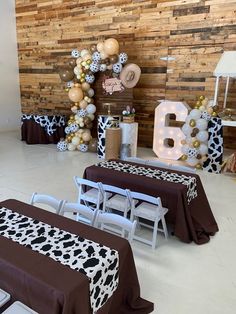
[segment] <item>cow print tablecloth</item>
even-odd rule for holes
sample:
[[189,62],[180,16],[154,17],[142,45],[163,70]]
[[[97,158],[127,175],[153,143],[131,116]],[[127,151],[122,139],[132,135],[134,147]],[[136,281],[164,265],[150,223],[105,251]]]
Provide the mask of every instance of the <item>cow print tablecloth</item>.
[[115,161],[105,161],[97,164],[95,165],[97,166],[114,170],[128,173],[153,178],[160,180],[163,180],[175,183],[180,183],[187,186],[187,200],[189,204],[197,195],[197,182],[195,177],[189,176],[182,174],[162,170],[158,169],[154,169],[131,164],[127,163],[123,163]]
[[0,209],[0,235],[51,258],[58,262],[84,274],[89,278],[90,286],[90,300],[93,313],[96,313],[113,293],[116,289],[118,285],[118,277],[119,257],[117,251],[95,242],[91,241],[44,223],[32,218],[17,213],[4,207]]
[[40,124],[41,127],[45,129],[46,132],[49,136],[53,134],[57,129],[57,127],[65,126],[65,116],[54,116],[36,115],[31,115],[23,114],[21,118],[22,123],[25,121],[23,120],[28,120],[33,119],[36,123]]

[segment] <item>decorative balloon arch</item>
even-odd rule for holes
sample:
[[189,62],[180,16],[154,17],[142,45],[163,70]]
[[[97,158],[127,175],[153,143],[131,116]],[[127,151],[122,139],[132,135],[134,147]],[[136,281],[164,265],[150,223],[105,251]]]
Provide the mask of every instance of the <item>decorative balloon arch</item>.
[[109,38],[96,44],[92,44],[89,49],[84,49],[80,51],[75,49],[71,52],[72,58],[67,66],[63,68],[58,72],[62,81],[66,82],[67,86],[68,96],[73,104],[71,108],[72,113],[65,128],[66,138],[59,141],[56,147],[61,151],[71,151],[78,150],[84,152],[89,151],[96,151],[96,139],[92,138],[91,131],[95,117],[96,107],[94,104],[94,98],[95,94],[94,90],[91,86],[95,81],[97,72],[103,72],[106,77],[110,78],[109,87],[106,91],[106,84],[103,84],[104,92],[111,94],[115,91],[122,91],[126,88],[133,88],[137,83],[141,74],[140,68],[135,64],[127,64],[128,59],[128,55],[124,52],[119,53],[119,44],[117,40],[113,38]]
[[212,118],[217,117],[217,112],[218,108],[213,107],[213,101],[208,99],[201,95],[196,103],[195,108],[190,111],[187,117],[183,126],[182,125],[182,130],[185,136],[185,139],[181,141],[183,154],[181,158],[182,160],[187,162],[188,165],[201,169],[205,161],[207,160],[209,142],[209,137],[208,126],[209,122]]

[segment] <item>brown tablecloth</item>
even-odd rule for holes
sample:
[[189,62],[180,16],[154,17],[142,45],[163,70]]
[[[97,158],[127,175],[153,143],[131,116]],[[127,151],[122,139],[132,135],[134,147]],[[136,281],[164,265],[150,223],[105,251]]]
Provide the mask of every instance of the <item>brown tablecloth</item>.
[[[41,314],[86,314],[91,313],[89,298],[89,282],[87,277],[83,274],[59,263],[44,255],[42,255],[8,239],[0,236],[0,287],[10,293],[12,297],[11,301],[19,300],[32,308]],[[36,219],[51,225],[107,246],[116,250],[119,252],[119,283],[118,287],[112,296],[97,313],[102,314],[122,314],[137,313],[144,314],[153,312],[153,303],[146,301],[140,297],[140,289],[131,248],[128,242],[124,239],[60,216],[21,202],[16,200],[7,200],[0,203],[1,207],[5,207],[22,214]],[[4,310],[1,308],[0,313]]]
[[[144,193],[157,197],[161,197],[163,206],[168,208],[169,210],[166,216],[166,221],[173,225],[173,233],[182,241],[188,243],[192,241],[198,244],[202,244],[208,242],[213,235],[218,231],[218,227],[213,215],[200,179],[198,175],[175,171],[175,173],[183,174],[196,177],[197,183],[197,195],[188,205],[187,198],[187,187],[180,183],[175,183],[137,175],[100,167],[95,165],[87,167],[84,172],[84,178],[94,181],[129,189],[133,191]],[[170,171],[169,169],[141,165],[142,167]],[[138,164],[127,162],[130,164],[141,166]]]
[[58,126],[56,130],[53,134],[49,135],[46,131],[44,127],[40,126],[41,125],[37,123],[32,119],[28,119],[30,120],[24,119],[21,128],[21,137],[24,142],[25,140],[27,144],[55,144],[59,142],[60,138],[64,137],[65,135],[64,130],[64,126]]

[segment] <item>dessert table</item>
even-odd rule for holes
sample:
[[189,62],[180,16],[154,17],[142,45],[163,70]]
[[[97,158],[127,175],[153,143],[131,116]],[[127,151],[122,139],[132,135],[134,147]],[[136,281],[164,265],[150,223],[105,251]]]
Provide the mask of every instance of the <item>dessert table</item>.
[[[131,248],[128,241],[124,239],[97,229],[16,200],[7,200],[0,203],[0,288],[11,294],[11,303],[17,300],[22,302],[41,314],[83,314],[96,313],[100,314],[115,313],[137,313],[144,314],[153,312],[153,303],[140,298],[140,289]],[[9,303],[0,309],[0,313],[11,304]]]
[[197,244],[202,244],[208,242],[213,235],[218,231],[218,227],[212,212],[200,179],[198,175],[150,166],[118,160],[111,160],[107,162],[103,162],[87,167],[84,172],[84,178],[94,181],[112,185],[161,198],[163,206],[168,208],[169,210],[165,217],[168,223],[173,225],[173,234],[182,241],[188,243],[193,241]]

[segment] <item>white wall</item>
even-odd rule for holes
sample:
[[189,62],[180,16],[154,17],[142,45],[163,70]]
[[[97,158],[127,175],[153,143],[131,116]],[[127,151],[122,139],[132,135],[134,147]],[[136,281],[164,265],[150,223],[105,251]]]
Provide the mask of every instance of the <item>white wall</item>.
[[19,74],[17,50],[16,28],[15,15],[15,0],[0,0],[0,131],[3,131],[19,129],[20,125],[21,106],[20,103],[19,78]]

